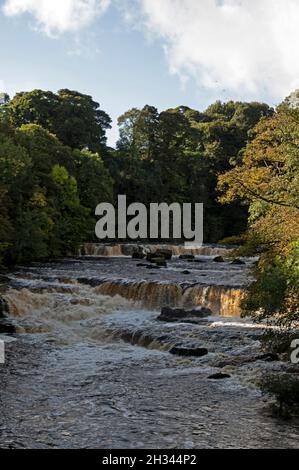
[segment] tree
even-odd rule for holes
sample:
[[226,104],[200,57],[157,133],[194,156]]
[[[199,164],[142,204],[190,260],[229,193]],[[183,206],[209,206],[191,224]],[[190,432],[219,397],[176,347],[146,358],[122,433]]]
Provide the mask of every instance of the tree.
[[[281,245],[293,240],[298,231],[298,225],[295,223],[293,236],[289,229],[288,219],[296,222],[299,209],[299,125],[299,112],[289,110],[276,113],[273,117],[262,121],[258,124],[255,130],[256,137],[248,145],[244,153],[242,165],[237,166],[219,177],[219,189],[225,192],[220,201],[227,204],[238,198],[246,201],[250,206],[251,222],[256,222],[263,232],[262,225],[259,220],[266,221],[266,218],[277,218],[275,226],[271,228],[272,238],[275,231],[279,231],[279,236],[273,242]],[[277,223],[280,218],[285,228]],[[265,228],[269,225],[264,223]]]
[[299,109],[288,106],[287,99],[272,117],[263,120],[255,127],[253,140],[247,145],[243,155],[243,162],[219,177],[219,189],[224,192],[221,198],[222,203],[230,203],[238,198],[250,205],[250,226],[247,236],[247,244],[243,250],[248,253],[260,252],[261,256],[258,266],[255,272],[256,281],[251,284],[243,304],[244,314],[250,314],[259,319],[266,318],[279,324],[291,324],[293,320],[299,318],[299,275],[298,262],[299,254],[298,250],[299,230]]
[[51,194],[50,199],[53,210],[53,227],[50,236],[49,247],[50,245],[50,252],[52,256],[58,256],[62,254],[73,254],[83,240],[85,240],[88,232],[88,222],[90,215],[90,211],[81,205],[77,185],[76,179],[68,173],[64,167],[59,165],[54,165],[51,172],[51,177],[55,187],[55,191]]
[[158,192],[158,184],[157,173],[155,163],[155,153],[157,149],[157,143],[159,128],[159,115],[157,109],[152,106],[147,105],[141,110],[134,108],[125,113],[119,117],[118,122],[120,130],[120,138],[117,144],[117,174],[114,178],[118,183],[116,192],[119,194],[127,194],[128,198],[128,202],[140,201],[146,204],[155,199]]
[[13,128],[8,124],[5,114],[0,114],[0,267],[6,258],[9,248],[13,246],[14,229],[14,219],[15,215],[10,193],[11,188],[13,187],[16,181],[21,175],[25,173],[27,167],[30,166],[30,158],[26,150],[15,141],[15,136]]
[[0,187],[0,269],[4,262],[5,255],[8,249],[12,245],[13,229],[12,224],[9,215],[9,201],[7,197],[7,194],[4,189]]
[[59,102],[60,104],[58,111],[55,133],[60,140],[65,144],[73,148],[86,148],[93,152],[104,151],[106,144],[106,130],[111,128],[111,119],[100,107],[99,103],[95,102],[90,96],[66,89],[58,91]]
[[39,90],[26,93],[18,93],[11,102],[7,96],[3,96],[0,103],[0,260],[7,264],[75,253],[76,249],[80,243],[92,239],[95,222],[93,216],[96,205],[103,200],[111,201],[113,197],[113,181],[99,154],[87,149],[92,148],[105,153],[105,130],[110,124],[110,119],[89,96],[68,90],[61,90],[56,94]]
[[79,194],[81,203],[86,207],[91,209],[93,214],[97,205],[102,202],[113,202],[113,186],[114,182],[107,168],[106,168],[102,159],[98,153],[93,153],[87,150],[75,150],[73,155],[75,167],[75,174],[77,181]]
[[50,172],[53,165],[58,164],[65,166],[70,172],[74,172],[74,164],[72,150],[67,146],[62,144],[56,136],[41,126],[36,124],[27,124],[22,126],[16,130],[16,136],[17,142],[29,152],[32,163],[33,163],[35,172],[37,173],[46,175]]
[[29,92],[25,92],[17,93],[13,99],[9,102],[8,107],[13,125],[19,127],[24,124],[37,124],[48,130],[50,133],[55,134],[62,143],[72,148],[87,148],[92,151],[99,151],[105,149],[106,141],[105,132],[110,127],[111,119],[99,106],[91,97],[72,90],[63,89],[56,94],[50,91],[36,90]]
[[[98,203],[105,201],[115,201],[118,194],[127,194],[128,203],[139,201],[147,205],[152,202],[204,202],[204,241],[216,242],[222,237],[236,234],[245,229],[247,222],[247,208],[249,204],[251,219],[264,209],[265,201],[254,202],[245,199],[243,206],[234,196],[225,209],[218,202],[219,191],[216,187],[218,175],[241,166],[245,145],[253,138],[251,131],[261,117],[271,116],[272,110],[266,105],[258,103],[217,102],[202,112],[183,106],[159,112],[156,107],[147,105],[140,109],[133,108],[119,117],[120,137],[116,149],[107,149],[105,133],[110,126],[110,118],[90,96],[64,88],[57,93],[40,90],[18,93],[11,101],[7,95],[0,97],[0,185],[1,233],[0,250],[6,263],[62,255],[74,251],[78,243],[93,239],[94,225],[94,210]],[[286,232],[291,240],[292,227]],[[277,230],[283,228],[282,224],[276,223]],[[265,217],[272,214],[267,209]],[[287,185],[282,181],[281,190]]]
[[0,104],[1,106],[5,106],[9,103],[10,99],[9,95],[6,93],[0,93]]

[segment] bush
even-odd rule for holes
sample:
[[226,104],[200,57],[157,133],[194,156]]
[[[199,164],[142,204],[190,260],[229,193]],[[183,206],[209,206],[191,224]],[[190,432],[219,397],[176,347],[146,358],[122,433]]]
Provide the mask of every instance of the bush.
[[271,323],[278,326],[290,328],[296,326],[299,321],[299,293],[298,289],[299,281],[299,242],[290,244],[288,254],[277,255],[272,258],[268,256],[261,258],[254,272],[255,280],[247,289],[246,295],[241,304],[242,312],[245,317],[247,315],[258,321],[265,320]]
[[218,241],[219,244],[223,245],[227,245],[238,246],[243,245],[247,242],[246,241],[245,235],[241,235],[243,234],[239,235],[236,235],[227,237],[222,239],[223,240]]
[[275,354],[280,354],[285,355],[289,358],[292,351],[291,345],[293,340],[299,338],[299,330],[284,330],[268,330],[261,336],[262,348],[266,351]]
[[293,415],[297,415],[299,412],[299,377],[295,374],[286,373],[282,373],[278,375],[270,374],[262,378],[260,384],[262,391],[275,396],[277,403],[274,407],[273,411],[279,416],[285,418],[289,418]]

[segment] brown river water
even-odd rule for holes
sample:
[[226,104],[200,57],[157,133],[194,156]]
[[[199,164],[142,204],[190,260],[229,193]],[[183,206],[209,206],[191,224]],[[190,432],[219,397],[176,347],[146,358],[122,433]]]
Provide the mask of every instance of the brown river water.
[[[270,415],[268,408],[269,397],[263,396],[256,384],[259,377],[268,372],[284,370],[287,365],[279,361],[268,362],[263,359],[260,343],[263,328],[239,317],[239,305],[254,260],[245,259],[245,265],[232,265],[230,259],[221,264],[213,261],[215,255],[229,255],[223,248],[205,247],[197,253],[195,262],[187,262],[175,257],[169,262],[167,268],[149,269],[129,257],[130,247],[106,247],[87,245],[78,258],[20,267],[10,275],[8,285],[3,295],[9,311],[0,338],[5,341],[6,361],[0,368],[0,448],[197,448],[299,448],[299,424],[296,420],[284,421]],[[161,306],[186,307],[204,306],[211,309],[211,316],[196,323],[170,323],[157,321]],[[208,354],[202,357],[182,357],[169,353],[173,347],[207,348]],[[208,378],[218,371],[230,376],[220,380]],[[182,252],[176,247],[175,255]]]

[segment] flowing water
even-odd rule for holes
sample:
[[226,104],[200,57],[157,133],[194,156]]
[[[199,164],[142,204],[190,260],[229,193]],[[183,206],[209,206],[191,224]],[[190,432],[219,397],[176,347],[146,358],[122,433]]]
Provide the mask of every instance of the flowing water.
[[[280,371],[286,366],[279,361],[268,363],[261,357],[260,342],[262,327],[239,318],[239,306],[253,260],[246,260],[246,265],[232,265],[230,261],[215,263],[211,257],[224,248],[200,253],[192,264],[175,258],[164,269],[150,269],[129,258],[127,248],[113,246],[113,257],[95,255],[106,249],[90,246],[83,257],[21,267],[9,276],[9,285],[3,296],[7,305],[10,332],[0,335],[6,341],[6,364],[0,366],[0,447],[5,448],[200,448],[255,447],[298,448],[299,430],[297,421],[284,422],[273,418],[268,412],[255,380],[269,370]],[[160,308],[164,306],[193,307],[203,305],[211,309],[211,316],[196,323],[166,323],[157,320]],[[169,353],[173,347],[207,348],[208,354],[202,357],[182,357]],[[230,376],[223,380],[210,379],[210,375],[220,371]]]
[[[233,250],[223,246],[204,245],[200,247],[191,249],[192,248],[186,248],[182,245],[171,245],[139,244],[138,247],[142,247],[145,251],[154,252],[158,249],[165,248],[171,250],[175,256],[190,254],[204,256],[224,256],[230,253]],[[81,246],[79,251],[81,255],[94,257],[99,256],[117,257],[122,256],[131,256],[134,251],[136,251],[136,244],[120,244],[86,243]]]

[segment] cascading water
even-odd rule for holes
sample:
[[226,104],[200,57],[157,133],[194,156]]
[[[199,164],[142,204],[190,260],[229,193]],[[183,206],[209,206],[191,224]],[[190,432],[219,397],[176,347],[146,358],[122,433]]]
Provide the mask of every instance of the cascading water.
[[[233,250],[228,248],[205,245],[197,248],[186,248],[182,245],[145,244],[140,244],[137,246],[147,252],[154,252],[165,248],[172,251],[173,255],[178,256],[188,254],[192,254],[198,256],[226,256]],[[136,244],[110,244],[90,243],[86,243],[79,248],[79,256],[89,256],[94,257],[105,256],[109,257],[130,256],[136,249]]]
[[[248,273],[248,266],[234,266],[228,261],[219,265],[208,258],[197,259],[193,264],[175,258],[164,268],[152,270],[129,258],[83,258],[28,266],[11,274],[8,289],[2,294],[8,306],[8,319],[16,328],[15,341],[5,335],[7,363],[0,371],[0,414],[1,448],[127,448],[170,448],[229,447],[233,441],[236,447],[298,446],[297,425],[290,422],[281,429],[261,413],[260,395],[253,385],[255,378],[272,367],[272,363],[260,361],[259,339],[263,329],[237,318],[232,321],[223,316],[237,314],[239,301]],[[187,306],[205,305],[221,317],[210,316],[193,325],[187,322],[169,323],[157,320],[159,308],[164,305]],[[220,371],[226,372],[228,379],[219,381],[210,380],[210,375]],[[178,357],[174,351],[191,351],[191,357]],[[205,357],[193,355],[194,350],[207,350]],[[276,373],[281,365],[277,361],[273,365]],[[270,439],[265,433],[265,426],[269,431]]]
[[[153,245],[139,244],[138,249],[144,252],[154,252],[165,248],[172,251],[174,256],[189,254],[199,257],[203,264],[185,264],[198,279],[192,279],[192,282],[184,283],[181,274],[176,276],[184,264],[173,261],[167,270],[156,274],[154,280],[149,279],[150,275],[144,276],[145,271],[133,272],[133,276],[126,276],[118,279],[108,276],[101,282],[98,288],[98,293],[111,296],[120,295],[127,299],[140,302],[145,307],[151,309],[158,309],[164,306],[202,306],[210,308],[213,313],[225,316],[240,316],[240,303],[243,296],[243,289],[241,285],[245,283],[244,273],[246,273],[246,268],[237,267],[233,268],[227,263],[223,266],[213,264],[212,257],[219,256],[229,256],[232,250],[228,248],[219,246],[203,246],[196,249],[189,249],[179,245]],[[136,244],[96,244],[92,243],[81,247],[80,254],[84,260],[84,256],[92,257],[108,257],[131,256],[136,249]],[[129,266],[134,270],[136,265]]]
[[201,306],[209,308],[215,315],[230,316],[240,316],[240,304],[243,294],[242,289],[219,286],[208,286],[196,285],[185,289],[180,285],[168,283],[149,281],[108,280],[103,282],[97,289],[97,292],[104,295],[112,296],[119,295],[127,299],[140,302],[142,306],[151,309],[158,309],[164,306],[177,307],[186,307]]
[[14,322],[15,328],[18,333],[49,333],[55,335],[55,342],[61,342],[65,344],[85,338],[98,341],[105,338],[106,333],[101,324],[103,317],[110,313],[120,311],[125,312],[132,309],[134,305],[118,295],[111,297],[101,295],[93,288],[86,286],[79,285],[54,287],[50,282],[48,287],[40,291],[33,288],[11,289],[5,295],[9,313]]
[[183,295],[182,304],[189,306],[201,306],[208,307],[215,315],[219,315],[227,317],[240,315],[240,303],[244,295],[243,289],[218,286],[194,286],[186,289]]

